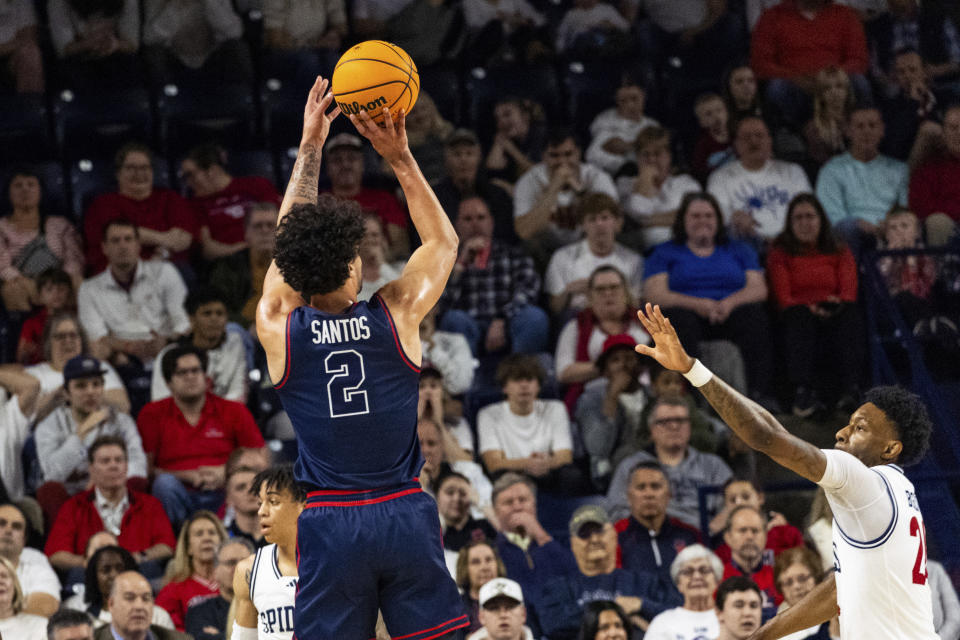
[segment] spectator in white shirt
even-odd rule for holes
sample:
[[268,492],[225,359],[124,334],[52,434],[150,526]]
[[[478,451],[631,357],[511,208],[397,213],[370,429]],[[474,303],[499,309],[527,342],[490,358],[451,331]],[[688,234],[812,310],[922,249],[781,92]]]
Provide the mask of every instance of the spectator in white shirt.
[[684,598],[684,605],[663,612],[653,619],[644,636],[645,640],[693,640],[702,638],[717,639],[720,630],[715,606],[714,593],[723,574],[723,565],[717,556],[699,543],[687,547],[677,554],[670,568],[671,577]]
[[46,640],[46,618],[41,616],[32,614],[24,611],[24,595],[14,567],[6,558],[0,558],[0,636],[22,640]]
[[644,115],[646,95],[644,88],[637,82],[625,75],[621,86],[615,91],[615,107],[600,112],[590,125],[591,141],[585,155],[588,162],[614,175],[627,162],[635,159],[634,152],[637,135],[646,128],[658,125],[657,121]]
[[812,191],[809,180],[801,167],[794,163],[772,159],[772,139],[768,126],[761,117],[747,116],[734,123],[732,131],[733,144],[738,158],[723,165],[710,174],[706,190],[716,197],[720,205],[725,224],[729,225],[734,238],[754,241],[755,246],[761,246],[784,229],[788,202],[797,194]]
[[[204,286],[192,292],[184,302],[191,326],[191,332],[181,338],[181,342],[189,343],[205,351],[208,359],[207,374],[212,383],[212,392],[220,397],[240,402],[247,402],[247,371],[245,346],[240,333],[227,330],[228,313],[224,296],[219,290]],[[171,396],[170,391],[162,376],[161,367],[155,366],[152,373],[151,402]],[[157,356],[158,362],[175,345],[167,345]]]
[[3,397],[0,407],[0,450],[0,480],[8,498],[18,500],[24,497],[24,476],[21,460],[23,446],[30,432],[30,427],[39,396],[40,386],[39,382],[16,365],[2,365],[0,369],[0,385]]
[[617,266],[627,274],[632,287],[631,294],[635,299],[639,297],[639,285],[642,280],[642,258],[638,253],[616,242],[616,236],[623,227],[623,215],[616,200],[603,193],[590,193],[581,199],[577,207],[577,215],[585,235],[584,239],[558,249],[551,258],[545,275],[545,287],[550,296],[550,306],[554,316],[569,312],[578,312],[587,305],[587,287],[589,278],[596,268],[605,265]]
[[506,471],[528,472],[541,487],[553,489],[564,495],[575,495],[583,492],[586,484],[583,475],[573,464],[573,447],[569,419],[563,403],[558,400],[538,400],[545,373],[535,356],[515,354],[503,359],[497,369],[497,381],[506,396],[506,400],[486,407],[479,412],[477,419],[480,454],[489,473],[498,475]]
[[435,307],[421,320],[419,332],[423,348],[422,357],[423,367],[434,367],[442,377],[442,388],[453,397],[466,393],[474,381],[474,372],[478,364],[470,349],[470,345],[462,334],[436,330],[437,307]]
[[625,213],[639,225],[644,248],[648,249],[671,239],[671,231],[680,202],[687,193],[700,191],[700,184],[688,174],[675,175],[671,147],[671,137],[668,130],[654,125],[641,131],[635,141],[638,172],[635,177],[621,177],[617,181]]
[[23,594],[23,612],[48,617],[59,608],[61,584],[46,557],[40,550],[26,547],[27,533],[27,520],[21,508],[13,504],[0,505],[0,555],[14,566]]
[[137,227],[127,220],[112,220],[103,229],[103,250],[109,264],[103,272],[83,282],[78,290],[78,307],[80,321],[90,340],[93,355],[120,365],[127,365],[132,358],[150,362],[171,339],[188,331],[190,323],[183,306],[187,291],[181,276],[170,263],[158,260],[140,261],[140,243]]
[[519,238],[525,242],[536,260],[544,265],[555,249],[579,239],[580,233],[576,226],[575,207],[579,199],[589,192],[600,192],[617,198],[616,189],[610,176],[598,167],[581,162],[581,150],[571,130],[557,129],[549,132],[542,162],[529,169],[517,182],[514,189],[514,207],[515,229]]

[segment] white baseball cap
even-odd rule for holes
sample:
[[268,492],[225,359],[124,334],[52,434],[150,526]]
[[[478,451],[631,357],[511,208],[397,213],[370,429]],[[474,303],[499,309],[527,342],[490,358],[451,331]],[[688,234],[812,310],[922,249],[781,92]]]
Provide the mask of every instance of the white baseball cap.
[[496,578],[487,582],[480,588],[478,596],[479,605],[482,607],[489,601],[498,597],[506,597],[515,600],[519,605],[524,603],[521,586],[516,582],[506,578]]

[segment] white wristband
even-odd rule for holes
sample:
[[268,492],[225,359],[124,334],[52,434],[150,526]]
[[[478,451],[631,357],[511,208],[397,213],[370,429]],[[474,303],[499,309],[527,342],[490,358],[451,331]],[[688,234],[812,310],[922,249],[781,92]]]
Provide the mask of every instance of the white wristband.
[[691,369],[682,375],[694,386],[698,388],[704,385],[712,379],[713,373],[698,359],[696,359]]
[[238,625],[236,621],[234,621],[231,634],[231,640],[257,640],[258,636],[258,632],[256,628],[249,628]]

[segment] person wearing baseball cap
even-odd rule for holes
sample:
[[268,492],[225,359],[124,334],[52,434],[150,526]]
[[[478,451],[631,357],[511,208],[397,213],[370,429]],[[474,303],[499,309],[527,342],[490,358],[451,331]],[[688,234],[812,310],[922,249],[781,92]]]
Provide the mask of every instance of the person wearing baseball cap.
[[433,186],[437,197],[444,209],[455,223],[461,201],[476,196],[481,198],[488,206],[494,221],[494,237],[498,240],[511,243],[518,242],[514,229],[513,202],[511,196],[501,185],[491,182],[481,170],[483,155],[482,148],[477,136],[472,130],[460,128],[450,133],[444,141],[444,174]]
[[605,491],[616,464],[632,452],[633,436],[641,425],[641,416],[647,401],[647,396],[639,381],[642,366],[641,361],[634,349],[636,341],[629,333],[609,335],[603,343],[603,349],[596,361],[596,367],[602,377],[588,384],[577,402],[575,415],[582,430],[585,448],[590,457],[592,482],[598,491]]
[[99,360],[90,356],[79,355],[68,360],[63,369],[64,385],[67,403],[55,409],[38,423],[35,432],[37,454],[44,482],[38,489],[37,497],[49,522],[53,521],[59,509],[69,497],[85,489],[89,479],[87,450],[99,436],[110,435],[122,438],[127,450],[128,478],[143,478],[142,486],[146,487],[147,462],[137,426],[131,417],[108,406],[104,399],[104,376],[106,369]]
[[656,575],[645,572],[633,572],[617,568],[617,533],[607,512],[600,505],[589,504],[580,506],[569,520],[570,546],[580,570],[544,584],[536,600],[536,611],[541,630],[548,638],[573,637],[580,625],[585,604],[598,600],[614,601],[625,611],[632,626],[637,629],[644,628],[647,622],[673,604],[679,604],[679,597],[669,604],[658,591]]
[[506,578],[496,578],[489,581],[480,588],[478,600],[480,605],[479,616],[482,628],[470,636],[467,640],[533,640],[533,633],[525,625],[527,614],[521,587],[517,582]]
[[386,262],[392,262],[409,257],[408,216],[395,196],[386,190],[366,187],[363,183],[364,167],[364,145],[361,139],[353,134],[344,132],[333,136],[328,140],[324,148],[325,160],[325,170],[330,182],[330,189],[324,190],[339,198],[356,201],[366,211],[370,211],[376,214],[385,229],[387,243]]

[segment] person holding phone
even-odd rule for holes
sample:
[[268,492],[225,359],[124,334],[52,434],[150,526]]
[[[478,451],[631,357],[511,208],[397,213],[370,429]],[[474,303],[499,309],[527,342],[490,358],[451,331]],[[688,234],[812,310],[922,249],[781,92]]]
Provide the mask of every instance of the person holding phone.
[[784,231],[776,238],[767,259],[767,266],[772,292],[781,316],[786,344],[786,371],[796,392],[792,412],[799,417],[808,417],[825,408],[814,385],[817,360],[829,353],[840,377],[837,409],[846,412],[852,411],[859,402],[858,384],[864,356],[862,321],[857,303],[857,267],[851,251],[833,234],[823,206],[812,193],[796,195],[789,203]]
[[550,325],[546,311],[532,304],[539,299],[541,281],[532,259],[523,249],[502,243],[493,238],[494,221],[488,205],[481,197],[471,197],[461,201],[455,225],[460,241],[457,259],[440,302],[440,330],[459,333],[465,336],[473,354],[501,352],[509,347],[513,353],[534,353],[546,350],[548,337],[543,328]]

